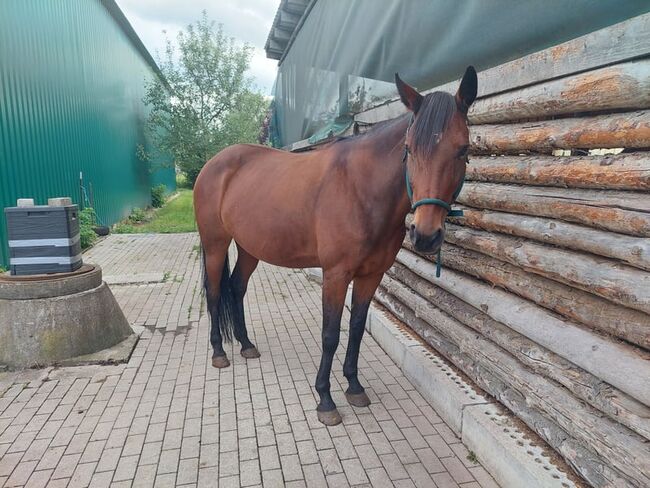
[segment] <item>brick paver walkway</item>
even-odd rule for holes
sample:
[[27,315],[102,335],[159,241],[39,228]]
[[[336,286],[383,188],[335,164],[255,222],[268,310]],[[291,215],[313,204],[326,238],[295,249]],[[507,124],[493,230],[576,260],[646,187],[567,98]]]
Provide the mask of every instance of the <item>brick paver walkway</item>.
[[344,400],[342,368],[345,347],[339,347],[333,368],[332,387],[344,424],[328,429],[315,420],[316,397],[312,387],[320,357],[320,289],[299,271],[260,265],[251,282],[246,300],[250,334],[263,357],[246,362],[235,350],[228,351],[233,366],[220,371],[210,367],[207,318],[201,310],[199,241],[195,234],[173,235],[113,235],[86,254],[86,261],[99,263],[125,313],[141,337],[128,364],[46,369],[0,374],[0,486],[116,486],[327,486],[339,488],[349,485],[443,487],[493,487],[497,486],[481,466],[468,460],[468,451],[369,335],[364,338],[359,371],[373,404],[367,409],[352,409]]

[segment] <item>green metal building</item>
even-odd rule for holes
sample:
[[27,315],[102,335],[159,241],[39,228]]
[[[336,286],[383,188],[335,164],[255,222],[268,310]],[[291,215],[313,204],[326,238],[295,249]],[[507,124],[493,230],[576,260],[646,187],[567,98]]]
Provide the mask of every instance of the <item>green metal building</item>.
[[[17,198],[34,198],[36,204],[46,204],[48,197],[69,196],[78,204],[81,198],[80,172],[87,191],[92,187],[94,204],[101,224],[109,225],[128,215],[133,207],[146,207],[150,202],[150,188],[162,182],[171,190],[175,188],[174,169],[161,167],[160,162],[143,162],[136,156],[139,144],[151,149],[144,130],[147,108],[142,101],[146,81],[163,75],[114,0],[1,0],[0,5],[0,207],[14,206]],[[0,228],[0,265],[7,266],[6,224],[3,216]]]

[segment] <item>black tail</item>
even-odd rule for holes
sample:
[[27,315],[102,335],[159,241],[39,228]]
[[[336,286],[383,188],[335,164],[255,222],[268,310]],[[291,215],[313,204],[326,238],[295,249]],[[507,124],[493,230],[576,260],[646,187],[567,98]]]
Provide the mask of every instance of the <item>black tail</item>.
[[[219,297],[215,297],[211,290],[206,265],[205,254],[202,247],[203,275],[203,285],[207,303],[207,309],[211,319],[212,327],[217,326],[221,333],[222,340],[226,342],[232,342],[233,335],[237,336],[237,330],[241,323],[243,327],[243,317],[239,306],[237,300],[230,273],[228,253],[226,255],[221,277]],[[211,340],[214,346],[214,332],[211,332]]]

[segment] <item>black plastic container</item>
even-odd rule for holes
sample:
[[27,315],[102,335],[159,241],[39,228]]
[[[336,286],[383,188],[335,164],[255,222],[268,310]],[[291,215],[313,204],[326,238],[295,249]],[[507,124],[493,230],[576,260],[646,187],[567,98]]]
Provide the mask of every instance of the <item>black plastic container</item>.
[[14,207],[5,208],[9,242],[10,256],[10,271],[12,275],[26,275],[68,272],[74,271],[82,266],[82,259],[79,229],[78,205],[66,205],[64,206],[36,206]]

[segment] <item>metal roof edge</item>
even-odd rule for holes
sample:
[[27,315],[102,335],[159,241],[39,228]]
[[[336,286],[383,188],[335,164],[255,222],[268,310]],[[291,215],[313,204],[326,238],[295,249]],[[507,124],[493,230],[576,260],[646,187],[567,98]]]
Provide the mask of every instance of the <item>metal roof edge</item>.
[[280,46],[276,48],[271,47],[272,42],[279,42],[274,36],[275,30],[289,31],[286,27],[280,27],[279,25],[281,18],[282,12],[296,14],[295,5],[293,11],[289,10],[291,0],[281,0],[264,47],[268,58],[273,59],[278,59],[278,64],[281,64],[289,51],[297,35],[317,0],[307,0],[298,20],[291,28],[291,34],[284,47]]

